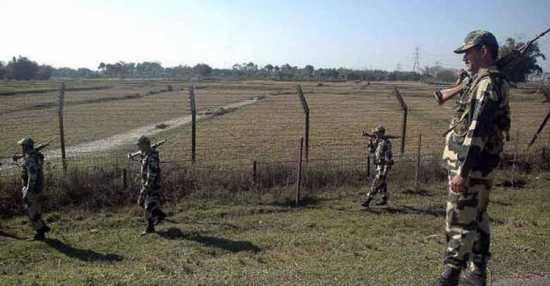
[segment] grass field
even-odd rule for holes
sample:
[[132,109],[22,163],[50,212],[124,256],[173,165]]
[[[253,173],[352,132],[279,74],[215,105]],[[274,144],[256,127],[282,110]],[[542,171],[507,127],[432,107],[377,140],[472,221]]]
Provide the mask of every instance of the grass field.
[[[389,133],[396,135],[401,133],[401,112],[393,93],[393,85],[399,88],[409,108],[406,143],[406,153],[414,155],[418,141],[418,133],[423,133],[423,153],[440,153],[443,145],[443,133],[448,127],[452,104],[442,107],[435,106],[431,94],[436,86],[421,83],[407,82],[388,83],[384,82],[326,82],[320,85],[315,82],[303,82],[302,85],[311,110],[310,160],[341,160],[363,158],[365,154],[366,139],[360,136],[363,129],[370,128],[380,123],[385,125]],[[232,82],[214,82],[196,82],[197,101],[199,114],[211,113],[226,105],[253,98],[260,98],[257,103],[199,122],[197,134],[197,159],[202,162],[240,161],[247,162],[254,160],[262,161],[293,160],[296,156],[299,137],[303,136],[304,116],[295,88],[297,83],[264,81]],[[101,139],[139,127],[189,115],[187,82],[159,81],[87,81],[66,83],[72,87],[106,86],[111,88],[97,90],[67,91],[65,111],[65,141],[68,146]],[[31,135],[39,142],[54,138],[51,149],[58,148],[57,92],[0,96],[1,127],[4,135],[0,139],[0,157],[7,158],[18,149],[14,143],[23,136]],[[548,109],[541,96],[533,93],[532,89],[512,89],[513,130],[512,139],[524,148]],[[157,136],[171,139],[162,149],[163,157],[175,161],[190,160],[191,139],[189,126],[182,126],[163,133]],[[549,132],[545,131],[538,143],[548,145]],[[394,140],[394,153],[399,155],[400,140]],[[134,147],[130,145],[122,148],[121,156]],[[55,87],[55,83],[48,82],[48,87]],[[16,87],[25,91],[23,84]],[[8,82],[0,85],[14,85]]]
[[[445,239],[443,231],[445,190],[444,184],[429,185],[419,194],[390,186],[391,202],[390,207],[364,210],[359,205],[367,188],[341,188],[324,190],[300,209],[289,208],[286,203],[286,191],[258,196],[235,194],[232,200],[218,200],[205,194],[165,205],[171,221],[159,226],[159,233],[142,238],[138,236],[144,223],[138,208],[107,209],[96,212],[74,210],[48,213],[46,217],[54,228],[47,242],[30,242],[18,240],[31,232],[25,217],[18,217],[1,221],[0,252],[0,285],[425,285],[439,274]],[[529,182],[526,188],[515,190],[495,187],[489,212],[492,219],[493,258],[490,265],[491,280],[498,281],[508,277],[550,276],[548,238],[550,234],[550,199],[547,189],[548,173],[523,178]],[[496,182],[501,182],[506,176],[502,172]]]

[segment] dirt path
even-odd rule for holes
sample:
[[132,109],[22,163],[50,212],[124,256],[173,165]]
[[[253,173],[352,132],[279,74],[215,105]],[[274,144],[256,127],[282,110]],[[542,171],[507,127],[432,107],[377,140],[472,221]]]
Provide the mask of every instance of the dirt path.
[[[75,157],[90,153],[104,152],[110,150],[135,142],[141,135],[153,136],[159,133],[179,127],[191,123],[192,119],[191,115],[175,118],[170,120],[149,125],[130,130],[128,132],[122,133],[106,138],[70,146],[66,148],[66,154],[67,158]],[[254,98],[219,107],[230,112],[242,107],[256,103],[259,98]],[[61,158],[61,149],[44,151],[44,153],[47,160],[57,159]],[[0,171],[8,170],[17,166],[10,159],[0,159]],[[197,115],[197,120],[201,120],[211,118],[220,115],[215,113],[201,113]],[[166,128],[156,128],[162,124]]]

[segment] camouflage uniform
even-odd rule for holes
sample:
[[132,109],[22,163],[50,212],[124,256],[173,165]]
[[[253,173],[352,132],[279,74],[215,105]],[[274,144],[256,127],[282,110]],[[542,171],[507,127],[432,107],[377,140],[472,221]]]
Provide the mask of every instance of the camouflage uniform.
[[44,234],[50,230],[50,229],[42,219],[41,210],[42,193],[44,184],[44,179],[42,167],[44,158],[43,154],[34,149],[32,138],[25,138],[17,143],[25,147],[21,177],[23,187],[22,190],[22,196],[24,205],[33,227],[36,232],[34,239],[39,240],[44,239]]
[[[156,150],[149,148],[150,149],[142,154],[141,167],[141,186],[138,203],[141,207],[145,209],[145,217],[148,224],[146,232],[154,232],[154,225],[158,224],[166,215],[161,211],[160,196],[161,196],[160,191],[161,174],[159,154]],[[138,142],[138,144],[146,144],[150,146],[150,140],[146,137],[141,137]]]
[[[449,175],[449,191],[447,204],[446,229],[448,245],[443,263],[449,266],[461,269],[465,267],[470,258],[474,265],[485,267],[490,254],[490,237],[489,218],[487,212],[490,191],[492,186],[492,172],[499,163],[504,144],[504,139],[510,128],[510,112],[508,99],[509,85],[502,74],[494,66],[484,69],[480,69],[466,86],[464,91],[457,101],[457,111],[451,123],[451,131],[446,137],[446,144],[443,159]],[[451,191],[450,186],[451,179],[458,174],[465,180],[464,192],[460,193]]]
[[[376,171],[376,174],[371,186],[369,193],[367,195],[367,199],[363,206],[367,207],[378,192],[382,194],[382,200],[381,205],[386,204],[389,197],[387,190],[387,182],[388,174],[393,164],[392,149],[391,141],[387,138],[383,136],[384,132],[384,128],[382,126],[375,128],[375,134],[379,134],[371,144],[369,144],[369,151],[374,154],[374,163]],[[381,131],[381,133],[377,133]]]

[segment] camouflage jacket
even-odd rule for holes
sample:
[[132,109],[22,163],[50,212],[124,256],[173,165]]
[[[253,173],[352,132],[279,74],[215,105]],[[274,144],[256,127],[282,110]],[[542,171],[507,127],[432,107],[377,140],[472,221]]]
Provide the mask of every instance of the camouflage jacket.
[[141,174],[141,181],[142,189],[147,190],[156,190],[160,189],[161,175],[160,163],[159,154],[156,150],[152,150],[145,154],[142,159]]
[[390,140],[386,138],[376,138],[373,144],[369,146],[370,152],[374,154],[374,165],[393,165],[392,146]]
[[43,175],[43,171],[42,167],[44,158],[43,154],[38,151],[34,150],[31,153],[25,154],[22,169],[21,177],[23,186],[29,191],[33,192],[38,193],[42,192],[44,180]]
[[444,164],[453,176],[459,174],[463,177],[469,176],[471,172],[479,172],[481,176],[486,176],[498,165],[504,144],[504,139],[510,128],[509,85],[503,75],[496,68],[492,67],[488,69],[481,69],[472,79],[470,85],[466,87],[463,96],[459,99],[457,112],[451,123],[452,131],[447,134],[445,150],[443,156]]

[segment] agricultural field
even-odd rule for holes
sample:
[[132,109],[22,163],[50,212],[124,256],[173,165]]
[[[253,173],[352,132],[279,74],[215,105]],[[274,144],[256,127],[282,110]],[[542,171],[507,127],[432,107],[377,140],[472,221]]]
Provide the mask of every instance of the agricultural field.
[[[367,82],[363,81],[333,82],[217,81],[194,82],[199,121],[197,125],[197,161],[203,163],[248,164],[252,161],[270,162],[296,160],[299,138],[304,135],[305,116],[295,86],[301,84],[310,109],[309,160],[314,161],[365,160],[367,139],[361,136],[362,131],[383,123],[390,134],[401,136],[402,112],[394,94],[394,87],[398,88],[408,106],[408,116],[405,153],[412,156],[417,152],[418,136],[422,134],[422,154],[440,154],[444,142],[443,133],[447,130],[453,102],[441,107],[435,104],[431,94],[438,86],[415,82]],[[139,133],[151,133],[156,140],[167,138],[168,142],[162,147],[162,157],[172,162],[188,162],[191,158],[191,143],[190,112],[188,96],[189,82],[164,81],[129,81],[84,81],[66,82],[64,113],[65,143],[70,152],[69,157],[75,160],[88,156],[105,159],[108,165],[113,157],[120,159],[133,148],[131,143]],[[17,149],[15,142],[23,136],[32,135],[39,143],[54,139],[48,149],[54,155],[59,147],[58,91],[47,91],[60,85],[55,82],[38,83],[33,81],[26,86],[20,83],[3,82],[0,89],[16,90],[17,94],[0,96],[0,109],[2,136],[0,140],[0,158],[9,158]],[[524,151],[527,143],[548,110],[547,104],[542,102],[543,97],[533,88],[512,89],[512,140],[507,149]],[[549,143],[550,133],[545,130],[533,150]],[[394,154],[400,155],[401,139],[394,139]],[[27,93],[37,85],[44,89],[42,93]],[[100,144],[105,148],[96,148]]]
[[[31,228],[22,213],[17,181],[10,176],[0,176],[0,207],[4,216],[0,224],[0,285],[28,284],[83,285],[169,285],[178,283],[189,285],[351,285],[423,285],[438,275],[445,238],[443,232],[445,189],[444,174],[437,165],[453,104],[440,107],[435,104],[431,94],[439,86],[415,82],[329,82],[207,81],[194,83],[198,115],[196,165],[191,165],[191,139],[189,89],[191,82],[160,81],[98,81],[66,82],[64,122],[70,169],[67,176],[52,175],[51,165],[59,164],[58,95],[56,82],[40,83],[43,90],[29,93],[31,86],[9,83],[10,94],[0,95],[1,118],[0,157],[5,160],[17,151],[16,140],[29,134],[39,142],[54,139],[45,154],[49,157],[46,192],[49,197],[45,219],[54,226],[50,238],[43,243],[22,241]],[[491,280],[497,283],[509,278],[542,277],[550,273],[546,240],[548,236],[548,173],[507,168],[498,171],[491,209],[494,240]],[[171,218],[155,234],[141,239],[137,236],[144,224],[141,211],[134,204],[136,181],[130,179],[129,186],[123,186],[119,165],[129,163],[125,155],[135,149],[133,142],[141,133],[151,135],[155,140],[168,139],[160,149],[163,163],[181,168],[163,168],[164,205]],[[358,206],[369,188],[365,168],[367,139],[361,136],[362,131],[383,123],[391,135],[401,136],[402,112],[394,94],[397,87],[408,106],[405,157],[400,154],[401,139],[392,140],[397,161],[390,179],[391,204],[386,208],[365,210]],[[506,150],[508,154],[519,153],[527,160],[550,142],[550,133],[547,128],[529,151],[525,146],[549,108],[535,88],[513,88],[511,100],[513,121],[512,139]],[[301,84],[310,109],[309,161],[305,170],[301,208],[294,208],[295,170],[300,136],[304,136],[305,116],[296,89]],[[414,163],[421,133],[423,161],[420,189],[413,189]],[[507,188],[507,181],[523,181],[523,188]],[[250,173],[252,161],[258,161],[258,178]],[[220,166],[247,170],[233,172]],[[128,172],[137,173],[135,163]]]

